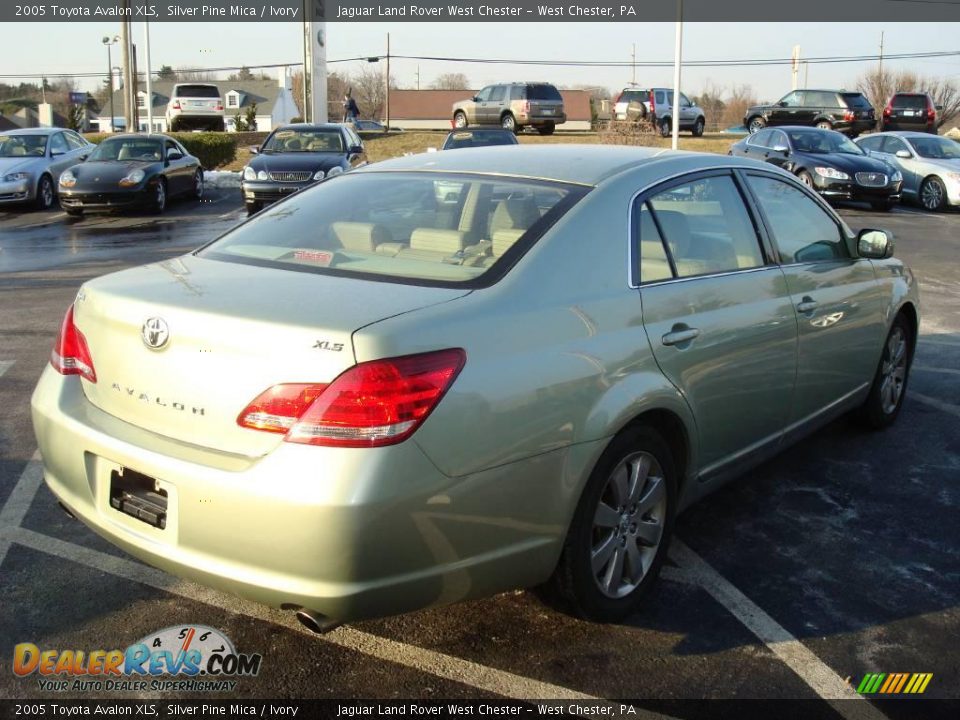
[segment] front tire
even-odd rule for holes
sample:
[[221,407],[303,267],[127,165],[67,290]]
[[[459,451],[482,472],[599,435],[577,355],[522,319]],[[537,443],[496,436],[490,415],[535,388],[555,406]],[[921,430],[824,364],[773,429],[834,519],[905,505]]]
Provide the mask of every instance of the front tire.
[[874,211],[879,212],[884,212],[888,213],[891,212],[897,203],[894,201],[871,201],[871,207]]
[[913,329],[908,319],[901,313],[896,318],[887,337],[869,396],[857,413],[861,422],[869,428],[879,430],[890,426],[897,418],[901,409],[907,387],[910,366],[912,361]]
[[83,209],[75,208],[65,209],[65,211],[69,217],[82,217],[84,213]]
[[797,175],[801,182],[808,187],[814,190],[816,189],[813,177],[808,171],[802,170]]
[[249,202],[245,203],[246,211],[248,216],[252,216],[258,212],[262,209],[262,202]]
[[54,191],[52,179],[49,175],[43,174],[38,182],[37,191],[35,202],[35,206],[37,210],[44,211],[49,209],[53,206],[54,200]]
[[650,427],[638,426],[622,431],[606,449],[590,476],[574,515],[557,568],[544,590],[546,597],[579,616],[598,622],[619,622],[633,612],[655,582],[667,553],[677,502],[677,480],[671,452],[661,436]]
[[944,184],[940,178],[934,176],[928,178],[922,183],[919,196],[922,207],[928,211],[937,212],[941,211],[945,208],[947,201],[947,192]]

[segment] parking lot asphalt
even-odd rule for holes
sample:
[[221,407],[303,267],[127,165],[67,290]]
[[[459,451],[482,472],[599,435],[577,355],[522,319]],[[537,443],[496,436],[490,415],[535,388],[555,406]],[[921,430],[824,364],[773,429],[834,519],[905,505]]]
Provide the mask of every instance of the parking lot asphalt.
[[[682,709],[657,702],[707,698],[779,698],[848,701],[823,706],[824,716],[870,718],[934,717],[928,698],[960,698],[960,440],[960,214],[929,215],[908,207],[880,215],[852,206],[840,210],[852,228],[879,227],[894,231],[898,255],[913,267],[920,281],[923,310],[921,334],[906,402],[898,423],[886,432],[866,433],[846,418],[839,420],[686,511],[679,519],[669,567],[643,611],[619,625],[593,625],[554,612],[527,592],[344,627],[323,636],[310,635],[289,613],[271,610],[173,578],[124,555],[61,512],[42,483],[29,416],[29,399],[64,312],[82,281],[115,269],[169,257],[202,244],[242,219],[238,199],[227,193],[204,204],[174,204],[163,217],[93,217],[68,223],[54,213],[0,214],[0,578],[0,698],[50,698],[33,676],[22,680],[10,673],[13,646],[24,641],[51,648],[117,649],[166,626],[200,623],[223,631],[241,651],[263,654],[261,674],[241,680],[234,695],[255,698],[561,698],[589,701],[593,698],[648,699],[649,708],[683,716]],[[853,699],[859,679],[871,672],[934,673],[922,699],[882,703]],[[57,697],[139,697],[156,693],[66,693]]]

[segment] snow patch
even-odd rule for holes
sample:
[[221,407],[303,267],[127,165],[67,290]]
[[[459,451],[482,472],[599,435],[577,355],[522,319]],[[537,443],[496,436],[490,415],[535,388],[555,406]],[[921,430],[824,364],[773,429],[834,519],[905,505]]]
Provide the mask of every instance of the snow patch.
[[208,171],[204,171],[204,183],[209,188],[239,188],[241,183],[241,173],[238,171]]

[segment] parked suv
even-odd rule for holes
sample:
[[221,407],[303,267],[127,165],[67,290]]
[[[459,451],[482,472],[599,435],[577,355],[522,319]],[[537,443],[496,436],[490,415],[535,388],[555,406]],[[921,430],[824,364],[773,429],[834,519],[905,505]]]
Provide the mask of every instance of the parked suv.
[[499,125],[505,129],[518,133],[527,125],[535,127],[541,135],[549,135],[553,133],[557,124],[565,123],[566,118],[562,96],[554,85],[547,83],[530,82],[500,84],[487,86],[471,99],[454,103],[452,109],[454,126],[459,129],[474,125]]
[[930,95],[926,93],[894,93],[883,110],[880,126],[881,131],[916,131],[937,134],[938,123],[938,109]]
[[794,90],[772,105],[761,105],[750,107],[744,116],[744,124],[751,134],[767,126],[789,125],[794,126],[813,126],[823,129],[833,129],[854,137],[865,131],[874,129],[876,121],[874,108],[862,93],[837,90]]
[[[657,88],[643,89],[632,86],[624,89],[618,97],[614,106],[614,117],[618,120],[627,120],[637,122],[651,122],[663,136],[669,136],[672,131],[673,101],[673,89]],[[705,126],[705,112],[682,93],[680,93],[680,130],[691,131],[694,136],[702,136]]]
[[224,105],[219,88],[212,84],[191,83],[174,85],[166,112],[167,128],[172,131],[201,128],[223,132],[225,128]]

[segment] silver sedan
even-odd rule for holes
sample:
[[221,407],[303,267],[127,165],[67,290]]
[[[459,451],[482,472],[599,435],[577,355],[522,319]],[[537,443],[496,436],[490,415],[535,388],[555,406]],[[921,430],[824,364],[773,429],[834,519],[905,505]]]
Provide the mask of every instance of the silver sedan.
[[869,135],[856,139],[857,143],[870,154],[899,169],[903,176],[902,196],[906,199],[914,200],[929,211],[942,211],[948,207],[960,205],[960,144],[951,139],[920,132],[894,131]]
[[55,202],[55,192],[60,174],[68,168],[85,160],[95,147],[75,131],[59,128],[36,128],[13,131],[0,134],[0,206],[33,204],[37,209],[49,209]]

